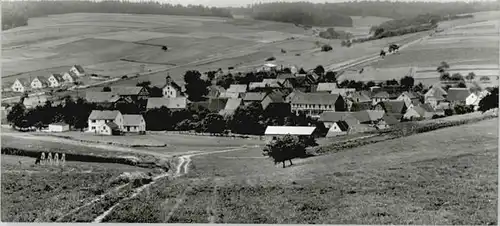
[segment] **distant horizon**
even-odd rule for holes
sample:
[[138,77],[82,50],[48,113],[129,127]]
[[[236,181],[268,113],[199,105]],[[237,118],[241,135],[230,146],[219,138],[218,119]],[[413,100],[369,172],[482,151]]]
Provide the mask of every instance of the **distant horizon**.
[[[222,8],[229,7],[245,7],[252,4],[264,3],[287,2],[309,2],[317,4],[320,3],[338,3],[355,2],[359,1],[339,0],[150,0],[155,1],[162,3],[174,4],[175,5],[179,4],[184,6],[191,5],[200,5],[212,7],[218,7]],[[486,2],[494,2],[497,0],[383,0],[380,2],[416,2],[439,3],[449,3],[458,2],[463,3]],[[127,0],[133,2],[150,1],[148,0]],[[3,0],[6,1],[27,1],[25,0]],[[362,0],[358,2],[369,1],[379,1],[377,0]],[[41,1],[39,0],[30,0],[33,1]],[[95,0],[98,1],[104,1],[102,0]]]

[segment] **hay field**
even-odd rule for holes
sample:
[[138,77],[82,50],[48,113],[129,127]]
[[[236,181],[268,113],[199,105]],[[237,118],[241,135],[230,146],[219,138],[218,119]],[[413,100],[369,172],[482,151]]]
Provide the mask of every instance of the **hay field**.
[[174,182],[159,182],[151,187],[151,193],[128,201],[111,213],[105,221],[116,222],[126,222],[131,219],[141,222],[226,223],[310,223],[353,224],[497,224],[497,164],[498,134],[497,119],[448,128],[352,149],[329,155],[294,161],[294,166],[283,169],[260,155],[260,149],[249,150],[194,157],[187,178],[179,179]]

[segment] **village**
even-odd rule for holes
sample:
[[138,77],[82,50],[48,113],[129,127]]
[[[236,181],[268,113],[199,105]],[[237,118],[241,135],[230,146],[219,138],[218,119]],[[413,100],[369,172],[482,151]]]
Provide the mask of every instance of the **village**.
[[[307,72],[302,69],[280,67],[271,63],[267,63],[251,72],[231,74],[230,70],[225,74],[222,69],[202,74],[196,71],[185,72],[184,81],[190,72],[194,76],[191,83],[183,86],[175,82],[167,72],[165,76],[165,83],[152,85],[146,81],[135,86],[106,86],[100,91],[87,91],[83,102],[91,105],[87,112],[79,115],[85,122],[76,129],[73,122],[66,122],[63,117],[52,117],[53,121],[31,119],[19,115],[10,117],[9,123],[17,127],[28,127],[49,132],[64,132],[77,129],[83,132],[98,135],[146,134],[146,130],[173,130],[215,134],[219,136],[223,134],[245,134],[263,136],[293,135],[323,137],[332,137],[385,129],[406,121],[421,121],[477,111],[481,100],[490,93],[491,88],[486,84],[474,81],[474,77],[454,74],[453,79],[439,82],[429,87],[415,83],[411,73],[401,75],[401,81],[391,80],[380,83],[352,81],[335,81],[342,72],[326,71],[321,65]],[[69,95],[58,102],[53,101],[49,95],[27,95],[28,91],[55,89],[76,85],[81,78],[91,76],[79,65],[75,65],[67,71],[61,74],[51,74],[48,78],[36,77],[31,80],[16,79],[8,91],[25,94],[17,105],[22,105],[26,111],[40,111],[47,105],[56,108],[56,103],[63,106]],[[251,112],[247,114],[261,114],[253,119],[261,122],[238,122],[250,127],[255,123],[259,124],[260,129],[233,129],[229,124],[236,120],[235,114],[242,115],[243,108]],[[176,117],[154,118],[151,112],[163,110]],[[3,116],[9,115],[15,105],[2,104]],[[213,120],[203,120],[209,113],[219,115]],[[443,68],[437,68],[437,73],[450,77]],[[256,112],[249,110],[252,104],[261,110]],[[196,113],[206,111],[194,119],[190,113]],[[169,128],[158,124],[173,124]],[[4,117],[3,122],[6,123],[8,117]]]

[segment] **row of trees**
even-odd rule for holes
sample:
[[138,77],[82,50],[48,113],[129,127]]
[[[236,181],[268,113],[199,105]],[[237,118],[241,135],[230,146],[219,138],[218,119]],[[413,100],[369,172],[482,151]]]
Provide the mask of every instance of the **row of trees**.
[[319,33],[319,37],[326,39],[349,39],[353,37],[353,36],[351,33],[343,31],[337,31],[333,28],[329,28],[324,31],[322,31]]
[[226,17],[233,18],[230,10],[223,8],[209,7],[190,5],[189,6],[175,5],[151,1],[147,2],[136,2],[109,0],[101,1],[80,1],[70,0],[68,1],[6,1],[2,2],[2,21],[3,29],[7,29],[19,26],[26,25],[28,18],[39,17],[56,14],[77,13],[116,13],[139,14],[179,15],[192,16],[207,16]]

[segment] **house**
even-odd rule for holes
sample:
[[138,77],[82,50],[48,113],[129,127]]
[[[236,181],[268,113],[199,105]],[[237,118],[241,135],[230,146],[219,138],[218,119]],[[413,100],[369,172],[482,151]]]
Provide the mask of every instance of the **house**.
[[65,83],[68,84],[72,84],[78,81],[78,76],[71,71],[67,72],[65,72],[62,77]]
[[65,132],[70,130],[70,129],[69,125],[63,122],[57,122],[59,123],[55,123],[49,124],[48,129],[49,132]]
[[[263,79],[263,81],[261,82],[251,82],[249,85],[249,90],[262,89],[267,88],[274,89],[281,88],[283,87],[281,83],[280,82],[281,80],[284,84],[286,81],[287,80],[269,79]],[[290,84],[288,81],[287,84]]]
[[421,110],[420,107],[416,106],[415,107],[409,108],[403,116],[403,119],[408,120],[416,120],[421,119],[423,118],[421,114],[420,113]]
[[207,109],[212,112],[217,113],[219,113],[226,108],[226,106],[230,98],[212,98],[208,100],[208,102]]
[[[354,92],[346,98],[346,102],[348,111],[354,111],[367,110],[371,109],[372,105],[372,101],[370,97],[364,92]],[[357,105],[354,107],[353,109],[353,105]]]
[[182,94],[182,90],[181,86],[180,86],[172,80],[170,76],[167,76],[165,85],[162,88],[162,92],[164,97],[169,98],[173,98],[180,97]]
[[364,111],[352,112],[352,113],[354,116],[360,123],[365,124],[377,124],[375,123],[384,117],[385,113],[384,111],[376,110],[362,110]]
[[147,104],[146,109],[151,109],[165,107],[171,110],[177,110],[186,109],[187,107],[187,99],[186,97],[182,97],[170,98],[158,97],[160,98],[150,98],[147,100]]
[[244,94],[243,103],[246,105],[248,105],[253,102],[257,102],[261,103],[267,95],[267,93],[265,92],[249,92]]
[[320,116],[319,121],[323,123],[326,128],[330,128],[336,123],[340,121],[342,121],[347,122],[348,126],[350,124],[358,124],[360,123],[358,119],[351,113],[353,112],[342,112],[324,111]]
[[382,120],[384,127],[390,127],[396,125],[400,123],[400,119],[397,118],[393,115],[387,115],[387,114],[383,116]]
[[305,112],[307,116],[318,117],[324,111],[346,111],[346,104],[343,97],[337,94],[321,93],[304,93],[299,91],[295,93],[291,99],[290,103],[292,112],[299,113],[300,111]]
[[439,104],[445,100],[446,100],[447,92],[438,84],[436,84],[427,91],[424,95],[424,103],[429,104],[434,108],[436,108]]
[[317,87],[316,88],[316,92],[331,92],[337,89],[338,89],[337,83],[318,83]]
[[349,130],[349,126],[347,122],[343,121],[338,121],[334,123],[333,123],[329,129],[326,135],[326,137],[333,137],[341,135],[345,135],[348,134]]
[[338,94],[344,96],[348,96],[357,91],[355,90],[357,89],[351,88],[338,88],[333,90],[329,93],[334,94]]
[[212,98],[216,98],[220,96],[221,94],[225,92],[225,89],[222,87],[214,85],[212,85],[208,87],[209,91],[207,95],[207,97]]
[[85,76],[85,72],[83,68],[79,65],[75,65],[68,71],[71,72],[75,75],[79,77]]
[[459,105],[468,105],[466,106],[472,105],[477,101],[478,97],[477,95],[473,93],[467,88],[450,88],[447,93],[446,101],[448,101],[449,102],[451,107],[454,108],[454,106]]
[[[340,128],[343,126],[338,124],[340,121],[343,125],[347,125],[347,130],[342,130],[342,132],[348,133],[365,132],[371,130],[373,130],[375,125],[380,121],[384,114],[384,112],[371,110],[365,110],[367,111],[351,112],[323,112],[320,117],[319,121],[324,123],[326,128],[330,128],[336,125]],[[335,130],[341,134],[336,133],[336,135],[344,134],[335,129]]]
[[390,94],[385,91],[382,91],[378,92],[374,95],[372,97],[372,105],[376,105],[381,102],[384,101],[385,101],[389,100]]
[[232,98],[228,99],[224,108],[220,111],[219,112],[220,115],[226,116],[233,115],[239,106],[243,105],[243,100],[240,98]]
[[111,92],[87,92],[85,98],[87,102],[96,104],[99,106],[106,107],[110,107],[115,106],[116,103],[120,100],[119,96]]
[[244,84],[231,84],[229,88],[225,91],[227,92],[234,93],[246,93],[248,88],[248,86]]
[[132,115],[124,114],[123,117],[123,131],[125,132],[138,133],[145,133],[146,129],[146,124],[144,119],[142,115],[138,114],[136,115]]
[[244,93],[230,92],[226,91],[224,92],[223,92],[217,97],[222,98],[240,98],[244,96],[243,94],[247,95]]
[[426,119],[430,119],[435,115],[442,116],[446,115],[445,114],[443,110],[435,109],[429,104],[421,104],[414,107],[413,108],[419,115],[421,118]]
[[420,104],[419,96],[417,93],[405,91],[398,96],[396,100],[404,101],[407,107],[408,106],[416,106]]
[[476,93],[477,97],[476,101],[472,104],[474,106],[474,110],[477,111],[479,108],[479,102],[485,97],[491,93],[487,90],[483,90]]
[[261,104],[263,109],[266,114],[271,114],[274,116],[278,115],[282,116],[286,116],[287,115],[291,112],[291,108],[290,103],[287,103],[284,98],[282,93],[278,92],[274,92],[266,96],[261,102]]
[[90,115],[88,119],[88,132],[104,135],[116,135],[120,134],[123,129],[124,121],[123,116],[120,112],[116,110],[112,111],[105,111],[93,110]]
[[117,86],[111,88],[111,92],[118,96],[122,97],[123,98],[128,98],[133,101],[146,100],[149,96],[149,92],[146,87],[130,86]]
[[309,137],[307,136],[312,136],[316,129],[316,127],[302,126],[267,126],[264,134],[267,138],[266,140],[268,141],[276,137],[280,137],[288,135],[299,136],[304,136]]
[[30,85],[32,89],[40,89],[45,88],[49,86],[49,83],[47,79],[43,77],[39,76],[37,76],[32,80]]
[[385,114],[394,116],[397,119],[401,119],[406,112],[408,108],[405,103],[404,101],[393,100],[389,100],[387,101],[383,101],[377,104],[374,108],[374,110],[384,111],[386,113]]
[[18,92],[23,93],[29,90],[30,86],[30,82],[27,79],[23,78],[19,78],[15,80],[11,87],[13,92]]
[[23,101],[23,105],[28,109],[36,108],[38,106],[44,106],[47,101],[48,101],[48,97],[45,95],[37,95],[35,96],[31,96],[25,97]]
[[49,83],[49,87],[50,87],[54,88],[62,86],[64,84],[64,80],[62,76],[59,74],[51,74],[48,79]]

